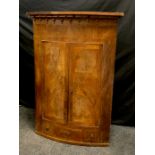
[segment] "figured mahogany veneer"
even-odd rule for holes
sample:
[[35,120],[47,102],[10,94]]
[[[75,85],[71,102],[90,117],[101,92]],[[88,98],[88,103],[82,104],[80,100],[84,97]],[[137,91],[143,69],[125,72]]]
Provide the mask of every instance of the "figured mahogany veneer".
[[109,144],[109,135],[111,119],[112,93],[113,89],[114,67],[116,41],[117,23],[119,17],[123,16],[123,13],[115,12],[116,13],[110,12],[29,12],[28,15],[33,17],[34,40],[35,58],[35,77],[36,99],[36,132],[41,135],[54,140],[74,144],[96,146],[104,146]]

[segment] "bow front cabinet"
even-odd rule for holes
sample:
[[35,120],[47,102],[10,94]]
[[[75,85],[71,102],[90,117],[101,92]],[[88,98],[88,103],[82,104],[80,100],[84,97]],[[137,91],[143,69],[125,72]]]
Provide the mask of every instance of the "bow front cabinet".
[[38,134],[57,141],[80,145],[99,146],[104,146],[109,144],[109,137],[111,118],[113,83],[114,73],[115,55],[116,39],[118,18],[124,15],[123,13],[115,12],[30,12],[27,14],[33,18],[34,43],[35,59],[35,79],[36,101],[36,118],[35,127]]

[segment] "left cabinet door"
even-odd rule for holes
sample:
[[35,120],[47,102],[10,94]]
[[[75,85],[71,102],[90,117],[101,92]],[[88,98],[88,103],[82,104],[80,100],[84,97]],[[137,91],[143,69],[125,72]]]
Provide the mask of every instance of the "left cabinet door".
[[67,61],[68,63],[67,57],[68,59],[68,53],[66,49],[66,44],[57,42],[42,41],[42,46],[43,64],[42,62],[43,70],[43,77],[44,85],[43,87],[44,97],[42,105],[42,119],[43,119],[56,122],[65,123],[67,122],[67,113],[68,93],[68,67]]

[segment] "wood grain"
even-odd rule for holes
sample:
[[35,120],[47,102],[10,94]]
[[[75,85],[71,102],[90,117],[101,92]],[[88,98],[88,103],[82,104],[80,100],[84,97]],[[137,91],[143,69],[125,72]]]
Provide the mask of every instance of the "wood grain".
[[113,83],[114,74],[115,54],[117,27],[117,22],[119,17],[123,16],[123,13],[95,12],[32,12],[28,14],[33,17],[34,37],[35,61],[35,68],[36,112],[36,132],[48,138],[68,143],[75,144],[93,146],[104,146],[109,144],[109,139],[111,118]]

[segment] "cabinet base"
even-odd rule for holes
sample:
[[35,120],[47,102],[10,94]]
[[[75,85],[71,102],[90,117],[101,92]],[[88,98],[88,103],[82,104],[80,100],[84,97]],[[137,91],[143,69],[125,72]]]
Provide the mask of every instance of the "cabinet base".
[[47,138],[55,141],[69,144],[75,145],[88,146],[92,146],[96,147],[99,146],[97,147],[109,146],[110,143],[95,143],[81,142],[74,141],[61,139],[56,137],[51,137],[53,136],[47,135],[46,134],[36,131],[34,132],[39,135]]

